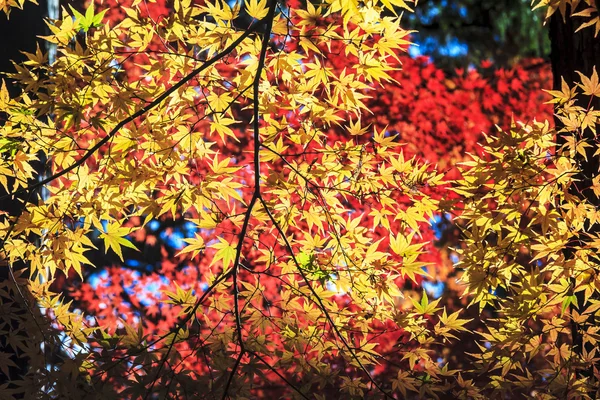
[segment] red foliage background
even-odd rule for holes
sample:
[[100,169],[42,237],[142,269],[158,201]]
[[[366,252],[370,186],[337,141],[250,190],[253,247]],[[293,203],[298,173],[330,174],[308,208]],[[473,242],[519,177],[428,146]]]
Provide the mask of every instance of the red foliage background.
[[[509,127],[512,120],[551,119],[552,107],[542,104],[546,99],[541,89],[551,87],[551,68],[542,60],[526,60],[514,68],[506,69],[487,63],[448,75],[424,57],[412,58],[405,54],[400,56],[402,69],[388,73],[397,83],[388,83],[385,89],[375,89],[368,92],[367,108],[372,112],[363,116],[363,123],[371,124],[380,132],[383,128],[391,135],[398,135],[397,141],[405,144],[402,149],[407,159],[414,156],[437,167],[438,171],[445,171],[447,180],[459,178],[455,166],[471,153],[476,152],[483,133],[495,131],[494,125]],[[54,286],[68,289],[70,298],[90,317],[89,322],[115,329],[122,327],[121,319],[133,324],[142,323],[144,332],[150,339],[159,336],[178,322],[179,307],[160,303],[166,298],[163,291],[174,291],[174,281],[181,287],[194,288],[200,294],[207,288],[206,272],[214,253],[209,250],[198,259],[191,260],[189,255],[174,256],[182,245],[181,238],[193,236],[195,232],[179,214],[165,216],[133,234],[131,239],[141,253],[125,252],[125,265],[100,254],[93,258],[98,268],[87,270],[85,282],[77,284],[73,280],[57,279]],[[451,311],[460,300],[453,268],[453,253],[447,246],[455,243],[457,230],[446,216],[440,216],[432,226],[422,224],[422,240],[426,245],[422,261],[436,266],[428,269],[432,277],[431,282],[444,286],[444,302]],[[153,3],[143,2],[149,23],[159,20],[169,13],[166,0],[159,0]],[[147,55],[131,56],[122,78],[132,81],[139,80],[142,70],[135,65]],[[239,165],[248,165],[250,161],[239,145],[229,144],[220,148],[223,154],[237,159]],[[377,350],[383,354],[391,354],[393,345],[402,340],[402,333],[391,331],[377,340],[385,344]],[[329,66],[339,71],[352,62],[341,56],[328,58]],[[120,8],[124,3],[120,2],[119,6],[111,7],[107,14],[109,21],[118,21],[123,13]],[[265,298],[280,296],[277,284],[265,287]],[[345,131],[333,128],[328,133],[333,140],[344,139]],[[183,358],[181,368],[202,369],[207,367],[195,365],[193,356],[188,362]],[[422,282],[405,282],[405,291],[415,291]],[[383,230],[374,229],[369,235],[376,241],[381,237]],[[192,352],[192,341],[181,344],[180,353],[185,354],[185,345]],[[369,209],[356,209],[357,214],[369,214]],[[366,219],[365,226],[373,226],[373,219]],[[128,224],[139,225],[141,221],[131,220]],[[383,365],[375,374],[384,374]],[[388,238],[384,238],[382,246],[388,245]],[[238,137],[243,138],[245,133],[240,130]],[[383,333],[387,327],[377,327]],[[340,304],[345,298],[339,295]],[[227,226],[220,226],[224,233]]]

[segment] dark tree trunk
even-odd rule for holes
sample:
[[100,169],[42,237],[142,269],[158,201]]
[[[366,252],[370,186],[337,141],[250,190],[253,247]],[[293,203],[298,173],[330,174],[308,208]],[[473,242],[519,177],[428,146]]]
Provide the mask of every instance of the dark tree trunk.
[[[17,96],[20,92],[20,88],[4,75],[15,70],[11,61],[20,62],[26,58],[20,51],[35,52],[37,44],[44,50],[44,45],[37,36],[46,34],[44,20],[46,9],[46,1],[41,1],[39,6],[29,3],[25,4],[24,10],[13,9],[8,20],[4,13],[0,13],[0,69],[0,76],[6,83],[11,97]],[[0,337],[0,352],[9,353],[13,364],[8,369],[8,376],[0,371],[0,385],[8,383],[8,390],[16,389],[13,398],[23,398],[23,395],[18,393],[19,389],[10,382],[19,381],[28,371],[29,362],[19,349],[15,349],[9,342],[9,338],[20,337],[27,338],[26,326],[21,322],[32,317],[27,302],[16,287],[8,266],[2,259],[4,254],[0,253],[0,288],[3,294],[0,298],[0,303],[2,310],[0,314],[0,325],[5,334]],[[16,198],[4,200],[0,203],[0,211],[6,212],[12,217],[18,216],[21,212],[24,198]],[[11,266],[16,270],[26,268],[26,264]],[[0,197],[7,194],[4,188],[0,186]],[[4,123],[6,115],[0,115],[0,126]]]
[[[577,71],[588,77],[592,75],[594,67],[600,74],[600,36],[594,37],[595,30],[593,26],[585,28],[575,34],[575,32],[587,18],[577,17],[567,17],[564,22],[558,10],[551,18],[550,22],[551,54],[551,59],[553,75],[553,86],[555,90],[560,90],[562,77],[571,87],[576,83],[582,81]],[[587,163],[582,156],[580,161],[585,181],[578,184],[579,189],[586,191],[591,185],[590,179],[598,174],[598,169],[600,162],[599,157],[589,157]],[[587,107],[591,100],[588,96],[580,95],[577,100],[580,106]],[[594,97],[591,101],[591,106],[596,110],[600,109],[600,98]],[[599,143],[594,138],[592,132],[589,130],[584,133],[594,146]],[[597,199],[588,196],[588,200],[598,205]],[[557,130],[561,127],[560,121],[555,119]],[[594,153],[596,149],[589,149],[590,156]],[[578,9],[582,9],[587,6],[583,4]]]
[[[553,75],[553,86],[555,90],[561,90],[562,78],[572,87],[577,83],[582,82],[578,72],[589,78],[593,73],[595,69],[600,74],[600,36],[594,37],[595,27],[588,27],[576,32],[583,22],[587,22],[588,18],[566,16],[565,21],[558,11],[550,19],[551,59]],[[600,145],[600,140],[596,138],[591,130],[588,129],[582,133],[582,138],[591,145],[587,150],[587,159],[577,154],[577,161],[581,171],[575,178],[577,182],[571,187],[570,192],[585,201],[598,207],[600,202],[591,189],[592,179],[600,173],[600,157],[594,154]],[[572,322],[571,326],[574,351],[580,356],[583,351],[583,342],[582,331],[592,324],[599,324],[592,315],[585,326]],[[578,106],[600,110],[600,97],[591,98],[580,93],[576,99]],[[580,313],[584,312],[583,300],[583,292],[578,292],[577,297],[579,307],[572,307]],[[581,377],[593,377],[594,365],[589,365],[580,373]],[[591,226],[586,226],[586,230],[590,233],[600,233],[600,224],[597,223]],[[558,135],[557,142],[559,146],[565,143],[565,135],[572,133],[566,133]],[[558,118],[555,118],[556,128],[558,132],[563,126]],[[580,11],[588,6],[582,2],[576,11]],[[564,255],[568,258],[573,256],[571,251],[567,250]],[[594,268],[600,272],[600,264]],[[592,345],[585,349],[591,351]],[[582,244],[578,242],[573,245]]]
[[[14,9],[11,13],[8,19],[4,13],[0,13],[0,51],[0,75],[7,73],[13,72],[14,68],[11,61],[20,62],[25,61],[25,56],[20,52],[25,51],[30,53],[35,52],[37,43],[44,50],[45,50],[43,41],[38,36],[47,34],[44,18],[46,17],[47,1],[38,1],[39,6],[28,2],[26,2],[23,10]],[[7,82],[11,97],[19,93],[19,88],[13,85],[10,79],[3,77]]]

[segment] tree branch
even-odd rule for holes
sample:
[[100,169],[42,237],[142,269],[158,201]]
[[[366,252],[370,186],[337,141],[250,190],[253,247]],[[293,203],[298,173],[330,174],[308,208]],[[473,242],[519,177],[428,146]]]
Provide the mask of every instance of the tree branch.
[[394,397],[382,388],[373,378],[352,349],[335,324],[331,316],[325,307],[322,300],[313,287],[310,281],[301,267],[295,256],[291,245],[285,234],[273,216],[265,201],[261,198],[261,202],[269,218],[284,240],[285,246],[289,252],[296,267],[296,268],[312,294],[315,296],[315,301],[324,314],[335,333],[339,338],[343,345],[348,351],[353,359],[356,361],[360,368],[367,376],[370,382],[387,398],[393,399]]
[[246,352],[243,341],[241,315],[239,303],[239,294],[238,275],[243,243],[246,236],[252,212],[257,200],[262,200],[260,189],[260,120],[259,95],[261,76],[264,68],[273,21],[277,4],[277,0],[271,0],[267,14],[263,21],[266,21],[263,33],[263,40],[256,72],[253,83],[253,135],[254,169],[254,192],[247,209],[242,228],[239,234],[235,257],[232,271],[233,277],[234,305],[234,309],[240,352],[233,367],[224,390],[223,396],[223,400],[227,397],[230,386],[240,364],[241,359]]
[[0,201],[4,200],[20,193],[32,191],[47,184],[77,168],[81,165],[112,138],[117,134],[120,129],[157,106],[186,83],[221,59],[228,55],[248,37],[256,31],[257,27],[263,24],[257,23],[249,28],[237,39],[221,52],[191,72],[174,85],[164,92],[154,100],[130,116],[120,122],[102,139],[85,153],[81,158],[68,167],[34,184],[0,197]]

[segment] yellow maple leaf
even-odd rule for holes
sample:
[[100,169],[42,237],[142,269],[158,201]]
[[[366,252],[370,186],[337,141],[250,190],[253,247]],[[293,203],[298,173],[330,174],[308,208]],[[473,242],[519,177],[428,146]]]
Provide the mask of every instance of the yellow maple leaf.
[[254,0],[250,0],[244,2],[248,14],[254,18],[260,20],[266,17],[268,13],[267,0],[259,0],[261,1]]
[[236,247],[234,247],[226,240],[220,237],[218,237],[219,242],[211,245],[210,247],[218,250],[215,255],[211,263],[211,265],[222,259],[223,271],[227,270],[232,263],[234,262],[236,254]]
[[118,221],[108,224],[105,229],[105,232],[101,233],[99,237],[104,240],[105,252],[107,252],[109,248],[115,252],[119,257],[123,261],[124,261],[121,248],[122,246],[130,248],[137,250],[137,248],[128,240],[124,236],[128,235],[131,231],[131,228],[122,227],[120,223]]
[[590,96],[595,96],[600,97],[600,84],[598,75],[595,66],[593,68],[593,72],[590,78],[587,77],[580,72],[577,71],[581,79],[582,83],[577,85],[584,90],[584,94]]
[[381,0],[381,3],[395,14],[398,8],[405,9],[411,12],[413,11],[404,0]]
[[200,235],[196,233],[194,238],[186,238],[182,240],[189,244],[176,255],[178,256],[183,254],[192,252],[192,258],[196,257],[199,253],[204,251],[206,246],[204,240]]

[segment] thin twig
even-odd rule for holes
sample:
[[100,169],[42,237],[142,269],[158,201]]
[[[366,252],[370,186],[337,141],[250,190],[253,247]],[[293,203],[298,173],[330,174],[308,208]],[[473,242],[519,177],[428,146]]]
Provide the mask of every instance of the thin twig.
[[196,76],[229,54],[234,50],[262,24],[258,23],[249,28],[237,39],[229,46],[209,60],[191,72],[151,102],[130,116],[120,122],[103,138],[98,143],[92,147],[78,160],[68,167],[36,183],[8,194],[0,197],[0,202],[17,194],[34,190],[53,181],[80,166],[98,150],[104,145],[126,125],[146,113],[160,104],[173,93]]
[[282,230],[279,224],[273,216],[265,201],[261,197],[261,201],[266,213],[274,226],[280,233],[296,267],[310,291],[315,297],[315,301],[324,314],[326,318],[332,327],[335,333],[339,338],[343,345],[348,351],[353,359],[356,361],[360,368],[367,376],[370,382],[387,398],[393,399],[394,397],[382,388],[373,378],[341,333],[339,329],[335,324],[331,316],[327,310],[322,300],[313,287],[310,281],[294,255],[292,246]]

